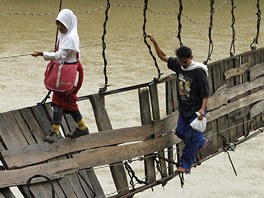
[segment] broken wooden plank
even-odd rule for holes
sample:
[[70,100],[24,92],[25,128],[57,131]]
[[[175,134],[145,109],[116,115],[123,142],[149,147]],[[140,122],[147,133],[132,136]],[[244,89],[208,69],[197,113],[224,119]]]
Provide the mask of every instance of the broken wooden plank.
[[263,77],[255,79],[255,80],[251,82],[247,82],[233,87],[227,88],[225,85],[221,87],[211,96],[209,98],[207,106],[207,110],[210,111],[218,108],[222,106],[222,105],[226,105],[228,102],[228,101],[237,96],[242,94],[259,87],[264,86],[264,75]]
[[134,127],[104,131],[100,133],[92,133],[88,135],[75,139],[68,138],[59,140],[51,144],[46,142],[39,144],[35,144],[27,146],[22,146],[17,149],[11,149],[1,152],[1,155],[4,161],[10,169],[15,168],[26,166],[46,161],[46,160],[50,159],[67,154],[74,153],[82,150],[94,148],[119,144],[127,142],[140,141],[145,139],[154,133],[153,127],[150,125],[146,125],[144,126]]
[[230,113],[238,109],[249,105],[257,102],[263,100],[264,90],[261,90],[257,92],[240,99],[234,102],[229,103],[224,106],[222,106],[219,108],[213,111],[207,113],[207,120],[208,122],[216,119],[222,116]]

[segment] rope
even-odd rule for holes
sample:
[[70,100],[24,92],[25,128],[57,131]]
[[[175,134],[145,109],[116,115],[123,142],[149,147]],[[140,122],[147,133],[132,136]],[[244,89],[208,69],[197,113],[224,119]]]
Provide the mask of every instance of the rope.
[[177,16],[178,22],[178,32],[177,37],[180,43],[180,46],[183,46],[183,44],[181,40],[181,30],[182,28],[181,19],[183,8],[182,4],[182,0],[179,0],[179,12]]
[[53,184],[50,178],[42,175],[35,175],[31,177],[30,177],[27,182],[26,186],[28,190],[31,197],[32,198],[36,198],[34,194],[32,192],[30,188],[30,186],[32,179],[37,178],[43,177],[44,178],[47,180],[52,188],[52,198],[55,198],[55,192]]
[[143,29],[143,34],[144,42],[147,47],[149,51],[149,53],[153,59],[154,63],[158,73],[158,77],[153,79],[155,80],[153,81],[157,81],[160,77],[162,75],[160,71],[159,67],[157,63],[156,58],[153,54],[151,50],[151,46],[148,44],[147,40],[146,25],[147,19],[146,15],[147,15],[148,4],[148,0],[144,0],[144,7],[143,11],[144,21],[142,29]]
[[0,60],[3,59],[16,58],[18,57],[31,56],[31,53],[27,54],[14,55],[1,57],[0,56]]
[[209,33],[208,32],[209,43],[208,56],[206,61],[204,61],[204,64],[207,65],[208,61],[211,60],[211,56],[213,51],[213,44],[211,34],[213,26],[213,16],[215,11],[214,6],[214,0],[210,0],[210,18]]
[[260,29],[261,13],[260,6],[260,0],[257,0],[257,5],[256,5],[258,10],[256,14],[258,18],[257,19],[257,31],[256,36],[253,40],[253,41],[250,45],[251,50],[255,50],[258,46],[259,31]]
[[103,52],[102,50],[102,55],[104,62],[104,67],[103,71],[105,80],[105,84],[104,87],[100,88],[99,89],[99,93],[101,92],[105,92],[107,89],[108,85],[107,68],[107,62],[105,53],[106,47],[105,39],[106,31],[106,27],[108,19],[108,12],[110,8],[111,4],[110,6],[110,0],[107,0],[107,4],[105,12],[105,20],[103,26],[102,44]]
[[234,0],[231,0],[231,4],[232,8],[231,10],[232,18],[232,22],[231,26],[232,30],[232,40],[230,48],[230,56],[234,56],[235,54],[235,39],[236,41],[235,36],[235,32],[236,34],[234,26],[235,25],[235,21],[234,10],[236,7],[234,4]]

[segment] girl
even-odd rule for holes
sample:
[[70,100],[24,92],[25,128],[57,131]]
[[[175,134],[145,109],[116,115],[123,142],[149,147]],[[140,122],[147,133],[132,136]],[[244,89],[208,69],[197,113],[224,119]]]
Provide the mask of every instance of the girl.
[[76,138],[80,136],[85,135],[89,133],[88,129],[83,120],[77,104],[76,102],[78,98],[77,93],[82,85],[83,79],[83,68],[79,60],[79,38],[77,30],[77,18],[71,10],[67,9],[62,9],[59,13],[55,21],[59,32],[56,52],[50,52],[36,51],[31,54],[35,57],[39,56],[43,56],[44,60],[54,60],[58,61],[62,64],[71,64],[76,63],[79,74],[79,79],[76,87],[70,92],[65,94],[61,93],[53,92],[52,100],[53,112],[53,120],[51,128],[48,134],[44,140],[53,143],[54,142],[61,137],[60,133],[59,131],[63,113],[70,113],[73,118],[77,124],[76,130],[72,133],[68,135],[69,137]]

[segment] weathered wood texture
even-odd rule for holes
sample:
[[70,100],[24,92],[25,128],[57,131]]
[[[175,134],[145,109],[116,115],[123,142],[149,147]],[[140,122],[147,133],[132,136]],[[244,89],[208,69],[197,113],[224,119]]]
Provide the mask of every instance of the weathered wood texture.
[[[149,86],[151,102],[152,112],[153,120],[160,120],[160,109],[159,105],[158,90],[157,83],[153,83]],[[162,151],[158,151],[159,160],[160,172],[162,178],[167,177],[167,168],[166,163],[163,159],[165,158],[165,154],[164,150],[160,150]]]
[[[50,126],[50,117],[51,111],[50,106],[41,105],[33,107],[0,114],[0,123],[1,121],[0,133],[3,143],[6,148],[6,152],[16,149],[19,151],[24,151],[23,148],[30,148],[31,144],[33,146],[44,144],[43,140]],[[18,177],[23,178],[23,182],[19,182],[20,187],[19,188],[22,194],[26,197],[30,197],[29,193],[26,187],[23,186],[28,179],[35,174],[45,174],[44,169],[48,175],[49,173],[51,178],[59,178],[66,174],[68,175],[58,180],[54,180],[53,182],[56,194],[56,197],[79,197],[83,197],[91,194],[90,190],[79,178],[79,173],[73,173],[78,170],[78,167],[74,167],[72,163],[63,164],[63,160],[69,158],[65,155],[45,162],[50,158],[44,159],[45,163],[43,164],[23,169],[0,171],[0,174],[4,175],[0,177],[8,179],[6,184],[6,180],[2,180],[4,186],[12,186],[12,180],[16,181]],[[51,191],[50,187],[46,181],[40,184],[32,184],[31,189],[34,195],[38,197],[50,197]],[[26,159],[30,159],[31,154],[30,152],[25,154],[24,158],[16,159],[22,162]],[[3,159],[2,160],[7,169],[14,165],[9,166],[8,162]],[[104,191],[97,191],[100,187],[96,189],[98,195],[102,195]],[[83,177],[86,182],[90,183],[89,177]],[[93,176],[93,178],[95,185],[100,185]],[[48,151],[47,149],[42,152],[48,155]],[[55,163],[53,167],[51,163]],[[40,167],[48,167],[45,169]],[[57,176],[56,172],[60,172]],[[1,157],[3,158],[3,152]]]
[[[142,126],[150,124],[152,120],[151,116],[150,101],[149,92],[148,88],[142,88],[138,89],[139,102],[141,121]],[[144,166],[146,181],[151,183],[156,181],[155,166],[154,157],[152,153],[148,153],[144,155]],[[151,135],[144,140],[149,140],[154,138],[154,134]]]
[[[93,95],[90,101],[91,101],[92,106],[94,111],[94,115],[96,120],[97,126],[99,131],[110,130],[112,129],[112,126],[106,110],[104,104],[104,99],[102,100],[99,95]],[[110,164],[110,168],[112,175],[116,188],[120,195],[125,194],[128,189],[128,185],[126,173],[122,162],[114,161],[117,163],[115,164]]]
[[[264,59],[263,54],[263,48],[257,50],[251,51],[218,61],[217,64],[213,63],[209,65],[209,75],[211,91],[208,103],[208,109],[207,120],[208,124],[206,133],[211,141],[211,144],[208,149],[211,150],[216,150],[222,147],[221,140],[218,134],[219,132],[229,142],[235,141],[241,137],[247,135],[250,131],[259,127],[263,126],[263,122],[262,117],[263,113],[264,87],[263,63]],[[219,65],[223,65],[223,67],[219,67]]]
[[[8,197],[9,191],[7,187],[18,185],[21,192],[25,197],[31,197],[25,185],[28,178],[36,174],[44,174],[52,179],[56,193],[56,197],[84,197],[105,196],[92,167],[109,164],[113,179],[119,196],[126,194],[129,190],[126,173],[122,162],[137,157],[144,156],[145,172],[147,186],[157,182],[154,158],[157,152],[160,159],[161,177],[165,180],[174,174],[173,164],[161,160],[167,156],[169,160],[174,160],[173,148],[177,143],[177,161],[182,151],[183,143],[173,134],[177,125],[178,114],[177,110],[176,81],[175,76],[169,76],[159,81],[93,95],[87,96],[92,105],[96,123],[99,133],[95,133],[75,139],[64,138],[54,144],[44,143],[43,139],[49,130],[52,114],[51,104],[30,107],[0,114],[0,142],[1,159],[6,170],[0,171],[0,197]],[[232,142],[248,134],[252,130],[264,126],[264,74],[263,70],[264,54],[264,48],[220,60],[208,65],[210,95],[208,103],[207,128],[205,135],[210,139],[210,144],[201,155],[202,158],[217,152],[224,146],[219,134],[228,142]],[[140,113],[142,126],[138,126],[118,129],[113,129],[104,104],[107,95],[139,88]],[[50,197],[51,189],[47,182],[38,179],[33,181],[31,188],[36,197]],[[158,85],[165,82],[166,116],[161,117],[160,113]],[[65,114],[62,121],[62,132],[65,136],[76,128],[75,123],[71,117]]]

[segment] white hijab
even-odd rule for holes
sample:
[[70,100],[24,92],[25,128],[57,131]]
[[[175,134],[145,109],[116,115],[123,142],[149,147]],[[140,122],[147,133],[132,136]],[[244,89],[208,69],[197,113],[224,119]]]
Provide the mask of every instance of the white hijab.
[[203,69],[208,77],[208,70],[207,66],[201,63],[196,62],[192,61],[190,65],[186,68],[181,67],[184,71],[188,71],[193,70],[199,68]]
[[67,49],[74,50],[80,52],[79,47],[79,38],[77,28],[77,18],[73,12],[71,10],[67,9],[64,9],[60,11],[56,19],[57,20],[61,22],[67,29],[67,33],[63,34],[59,32],[58,38],[59,44],[59,49]]

